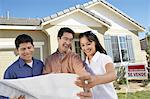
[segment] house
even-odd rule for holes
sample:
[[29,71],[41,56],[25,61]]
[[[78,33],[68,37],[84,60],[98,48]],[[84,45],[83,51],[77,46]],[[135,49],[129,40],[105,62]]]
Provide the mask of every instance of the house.
[[80,52],[78,34],[90,30],[94,32],[97,36],[99,40],[102,45],[107,51],[108,55],[112,57],[115,64],[115,66],[120,66],[125,62],[137,64],[142,63],[142,64],[146,61],[143,58],[141,50],[140,42],[138,37],[138,33],[144,31],[144,27],[142,26],[134,20],[124,13],[107,2],[103,0],[94,0],[84,4],[75,6],[61,11],[47,17],[41,18],[42,19],[37,19],[25,18],[27,19],[19,18],[7,18],[1,17],[0,20],[0,69],[0,77],[2,77],[5,70],[16,58],[17,57],[14,50],[15,46],[14,45],[14,40],[17,35],[24,33],[31,35],[33,37],[34,41],[35,48],[36,48],[34,56],[44,61],[44,60],[47,56],[57,50],[57,34],[58,30],[62,27],[69,27],[75,31],[75,38],[73,42],[72,49],[74,51],[78,53],[83,59],[84,55],[81,50]]

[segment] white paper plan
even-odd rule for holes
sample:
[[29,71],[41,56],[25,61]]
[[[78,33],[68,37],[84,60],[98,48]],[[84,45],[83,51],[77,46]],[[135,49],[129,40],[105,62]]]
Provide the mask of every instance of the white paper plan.
[[75,85],[75,82],[78,76],[75,74],[59,73],[61,74],[50,74],[33,77],[18,79],[12,79],[0,80],[0,95],[13,97],[16,96],[25,95],[26,99],[79,99],[79,98],[76,94],[82,91],[83,91],[83,89]]

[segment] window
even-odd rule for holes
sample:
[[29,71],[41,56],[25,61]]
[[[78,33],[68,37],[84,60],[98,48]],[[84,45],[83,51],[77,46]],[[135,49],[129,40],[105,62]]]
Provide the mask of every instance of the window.
[[41,51],[40,48],[35,48],[33,55],[34,58],[41,60],[41,53],[40,55]]
[[82,59],[83,61],[85,57],[83,52],[80,48],[79,39],[74,39],[73,42],[72,48],[73,52],[75,52],[80,55],[80,56]]
[[132,44],[132,40],[131,36],[105,36],[105,44],[106,50],[109,56],[110,55],[113,59],[114,63],[130,62],[133,62],[134,60],[134,56]]
[[111,39],[112,45],[112,49],[114,62],[124,62],[129,60],[128,57],[128,52],[127,45],[126,36],[112,36]]

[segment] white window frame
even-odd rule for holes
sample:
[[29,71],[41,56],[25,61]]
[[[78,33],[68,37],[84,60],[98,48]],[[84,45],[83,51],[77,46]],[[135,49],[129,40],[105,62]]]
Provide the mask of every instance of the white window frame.
[[[72,51],[77,53],[75,50],[76,46],[75,48],[75,41],[79,42],[79,39],[74,39],[72,45]],[[84,60],[85,58],[83,51],[80,49],[81,51],[81,59]]]
[[[120,63],[122,64],[127,62],[125,61],[123,61],[121,50],[120,41],[119,37],[125,37],[126,39],[126,35],[113,35],[117,37],[118,41],[119,53],[121,61]],[[128,52],[129,49],[127,48],[127,54],[128,56],[126,57],[129,57]],[[127,47],[127,43],[127,41],[125,46]],[[129,60],[128,58],[128,60],[127,63]],[[111,37],[112,37],[112,36],[111,35]]]

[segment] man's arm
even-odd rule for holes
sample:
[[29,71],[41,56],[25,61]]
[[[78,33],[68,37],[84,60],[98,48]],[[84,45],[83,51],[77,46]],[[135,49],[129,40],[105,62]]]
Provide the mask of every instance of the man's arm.
[[89,74],[85,69],[85,67],[82,60],[81,59],[79,55],[75,54],[75,56],[74,54],[72,58],[73,68],[74,70],[77,75],[82,76],[89,75]]

